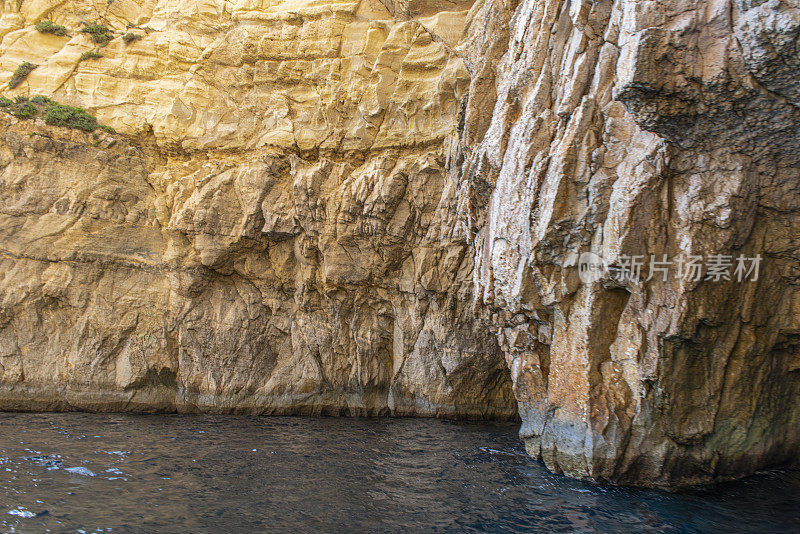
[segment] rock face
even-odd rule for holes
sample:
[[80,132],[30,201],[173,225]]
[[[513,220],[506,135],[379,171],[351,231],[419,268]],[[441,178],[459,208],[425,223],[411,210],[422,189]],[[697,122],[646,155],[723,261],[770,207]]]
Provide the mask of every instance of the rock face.
[[[461,138],[463,198],[468,199],[476,258],[475,291],[487,321],[500,329],[498,337],[512,371],[527,450],[554,469],[573,475],[633,484],[680,485],[736,476],[765,466],[795,460],[800,450],[799,253],[800,116],[798,112],[800,11],[797,2],[697,1],[525,1],[517,5],[485,3],[478,17],[486,26],[471,26],[471,65],[486,74],[471,81],[465,132]],[[757,281],[690,279],[669,275],[635,280],[609,276],[584,284],[571,264],[583,252],[594,252],[613,265],[639,254],[646,258],[726,255],[764,258]],[[508,23],[507,49],[481,42]]]
[[[380,2],[199,2],[105,0],[93,2],[28,2],[4,8],[1,67],[12,70],[23,60],[40,65],[13,94],[44,94],[61,102],[82,104],[126,137],[87,134],[9,118],[2,122],[2,196],[0,200],[3,274],[0,283],[0,408],[215,411],[256,413],[395,414],[504,418],[518,416],[508,371],[495,336],[473,311],[471,271],[474,255],[464,236],[454,229],[456,184],[445,174],[447,138],[455,133],[459,109],[470,79],[463,61],[450,50],[462,29],[469,5],[421,6],[418,19],[396,16]],[[78,28],[99,18],[118,33],[97,59],[80,61],[81,54],[96,47]],[[64,38],[37,32],[32,25],[44,17],[71,29]],[[143,37],[128,44],[118,36],[125,31]]]
[[[82,105],[121,134],[88,134],[3,115],[0,126],[0,408],[428,415],[501,418],[520,416],[526,449],[553,469],[574,476],[632,484],[675,486],[728,478],[796,459],[800,450],[800,57],[800,8],[796,1],[482,0],[478,2],[131,0],[4,2],[0,22],[0,70],[8,77],[23,60],[39,65],[9,96],[43,94],[61,102]],[[757,281],[677,276],[622,278],[607,272],[588,280],[579,276],[576,259],[589,251],[615,267],[631,257],[762,256]],[[79,26],[99,19],[117,33],[97,58],[81,61],[81,54],[97,48]],[[67,37],[38,33],[32,26],[44,18],[71,28]]]

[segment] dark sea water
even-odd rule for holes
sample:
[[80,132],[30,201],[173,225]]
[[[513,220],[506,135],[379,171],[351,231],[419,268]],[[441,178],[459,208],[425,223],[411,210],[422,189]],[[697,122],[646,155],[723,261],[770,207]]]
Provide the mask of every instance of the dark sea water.
[[777,471],[718,487],[714,491],[680,495],[663,492],[597,486],[554,475],[525,455],[513,425],[480,424],[418,419],[281,418],[210,416],[149,416],[74,414],[0,414],[0,531],[5,532],[624,532],[800,532],[800,472]]

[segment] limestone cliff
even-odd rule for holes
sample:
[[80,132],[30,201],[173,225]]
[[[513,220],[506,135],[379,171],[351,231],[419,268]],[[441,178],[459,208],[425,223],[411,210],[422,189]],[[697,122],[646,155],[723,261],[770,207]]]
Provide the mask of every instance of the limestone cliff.
[[[8,117],[0,124],[2,268],[0,287],[0,407],[207,411],[266,413],[402,414],[508,418],[517,416],[507,368],[495,336],[473,313],[471,270],[474,256],[464,237],[453,230],[456,185],[446,177],[446,138],[453,133],[470,77],[462,60],[450,50],[461,33],[469,5],[422,6],[418,21],[396,16],[380,2],[104,1],[5,3],[0,68],[11,71],[24,60],[39,66],[10,94],[42,94],[66,104],[81,104],[121,134],[84,133]],[[99,21],[116,34],[108,44],[98,48],[80,24]],[[33,25],[44,19],[70,29],[66,37],[38,32]],[[84,52],[97,49],[102,58],[80,60]],[[128,32],[142,37],[128,42],[120,36]]]
[[[620,482],[680,485],[736,476],[769,465],[796,460],[800,451],[800,248],[800,99],[799,53],[800,11],[797,1],[524,1],[518,4],[484,3],[464,47],[481,76],[472,78],[461,148],[461,187],[476,255],[475,290],[487,322],[499,328],[498,336],[512,372],[527,449],[553,469],[573,475]],[[636,279],[606,275],[590,283],[581,282],[574,264],[577,253],[593,252],[613,266],[635,256],[665,258],[696,256],[764,257],[757,281],[655,275]],[[494,38],[507,23],[511,29],[496,42]]]
[[[800,447],[800,274],[798,270],[800,138],[800,10],[796,1],[691,0],[354,1],[178,0],[4,1],[0,21],[0,83],[25,61],[38,65],[7,96],[39,94],[87,109],[119,133],[83,132],[0,115],[0,408],[378,414],[520,418],[527,449],[553,469],[575,476],[633,484],[674,486],[736,476],[795,459]],[[764,257],[757,281],[661,278],[581,280],[574,262],[589,251],[615,266],[629,256],[740,255]],[[97,42],[84,28],[100,22],[113,33]],[[34,29],[44,19],[68,29],[63,36]]]

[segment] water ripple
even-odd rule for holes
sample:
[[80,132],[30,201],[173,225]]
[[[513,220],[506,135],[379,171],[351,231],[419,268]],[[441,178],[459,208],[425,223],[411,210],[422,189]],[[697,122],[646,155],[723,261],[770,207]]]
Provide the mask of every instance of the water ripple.
[[411,419],[263,418],[199,416],[149,416],[81,414],[0,414],[0,502],[8,512],[0,515],[0,532],[274,532],[297,531],[346,532],[648,532],[667,533],[716,532],[800,532],[800,472],[774,471],[709,491],[682,495],[588,484],[554,475],[526,455],[516,435],[516,426]]

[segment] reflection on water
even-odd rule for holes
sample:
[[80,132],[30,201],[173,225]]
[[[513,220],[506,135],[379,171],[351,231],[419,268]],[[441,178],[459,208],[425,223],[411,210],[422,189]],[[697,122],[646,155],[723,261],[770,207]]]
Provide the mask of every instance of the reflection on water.
[[777,471],[705,492],[686,495],[596,486],[554,475],[524,454],[513,426],[416,419],[273,418],[214,416],[152,416],[73,414],[0,414],[0,529],[4,532],[251,532],[315,531],[420,532],[779,532],[800,531],[800,472]]

